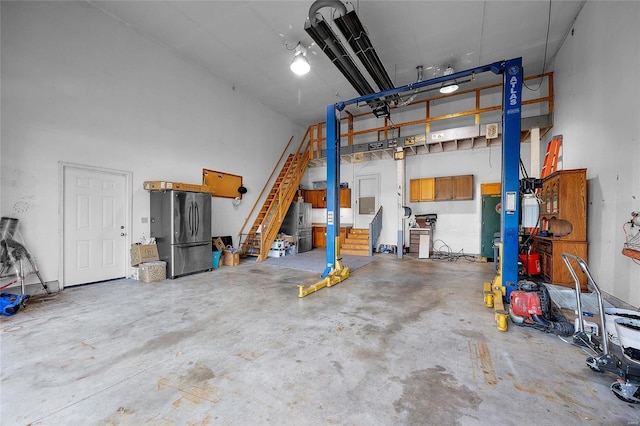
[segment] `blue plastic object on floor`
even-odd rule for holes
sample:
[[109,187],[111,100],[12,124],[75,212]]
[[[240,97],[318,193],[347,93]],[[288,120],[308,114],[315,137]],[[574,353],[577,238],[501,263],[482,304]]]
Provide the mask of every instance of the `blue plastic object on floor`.
[[218,251],[213,251],[212,254],[212,267],[216,270],[219,266],[220,257],[222,252]]
[[2,292],[0,295],[0,314],[7,316],[11,316],[18,312],[21,305],[24,306],[29,298],[29,295],[16,295]]

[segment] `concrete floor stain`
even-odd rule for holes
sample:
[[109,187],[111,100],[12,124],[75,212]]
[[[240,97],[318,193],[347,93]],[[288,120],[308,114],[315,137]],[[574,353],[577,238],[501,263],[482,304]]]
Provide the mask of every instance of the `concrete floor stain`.
[[399,381],[404,385],[402,396],[393,403],[396,412],[406,417],[406,424],[453,425],[462,424],[463,417],[473,416],[482,401],[478,394],[470,389],[465,385],[459,384],[454,376],[446,371],[441,365],[436,367],[412,372],[410,376]]

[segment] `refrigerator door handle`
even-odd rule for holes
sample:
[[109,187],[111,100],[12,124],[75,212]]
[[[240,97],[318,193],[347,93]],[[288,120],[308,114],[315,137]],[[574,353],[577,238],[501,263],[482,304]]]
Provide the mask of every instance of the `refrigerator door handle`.
[[199,225],[200,220],[199,213],[198,203],[196,202],[194,202],[195,210],[195,230],[194,235],[196,236],[198,235]]
[[188,217],[189,231],[192,236],[193,234],[193,230],[192,232],[193,224],[193,203],[190,203],[189,210],[189,219]]
[[196,213],[195,208],[196,210],[195,202],[192,201],[191,203],[192,215],[192,220],[191,235],[193,236],[195,235],[196,219]]

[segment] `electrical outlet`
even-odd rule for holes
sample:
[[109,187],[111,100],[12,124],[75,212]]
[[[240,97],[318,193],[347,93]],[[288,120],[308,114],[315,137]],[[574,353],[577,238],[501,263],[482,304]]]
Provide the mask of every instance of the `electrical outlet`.
[[142,217],[141,219],[141,223],[145,223],[144,224],[148,223],[148,217]]

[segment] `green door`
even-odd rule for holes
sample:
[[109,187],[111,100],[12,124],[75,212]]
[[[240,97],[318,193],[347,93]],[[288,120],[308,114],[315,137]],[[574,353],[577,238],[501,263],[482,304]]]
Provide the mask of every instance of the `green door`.
[[492,259],[494,258],[494,251],[493,244],[494,234],[500,232],[500,215],[499,208],[501,196],[499,195],[484,195],[482,198],[482,215],[481,238],[481,257]]

